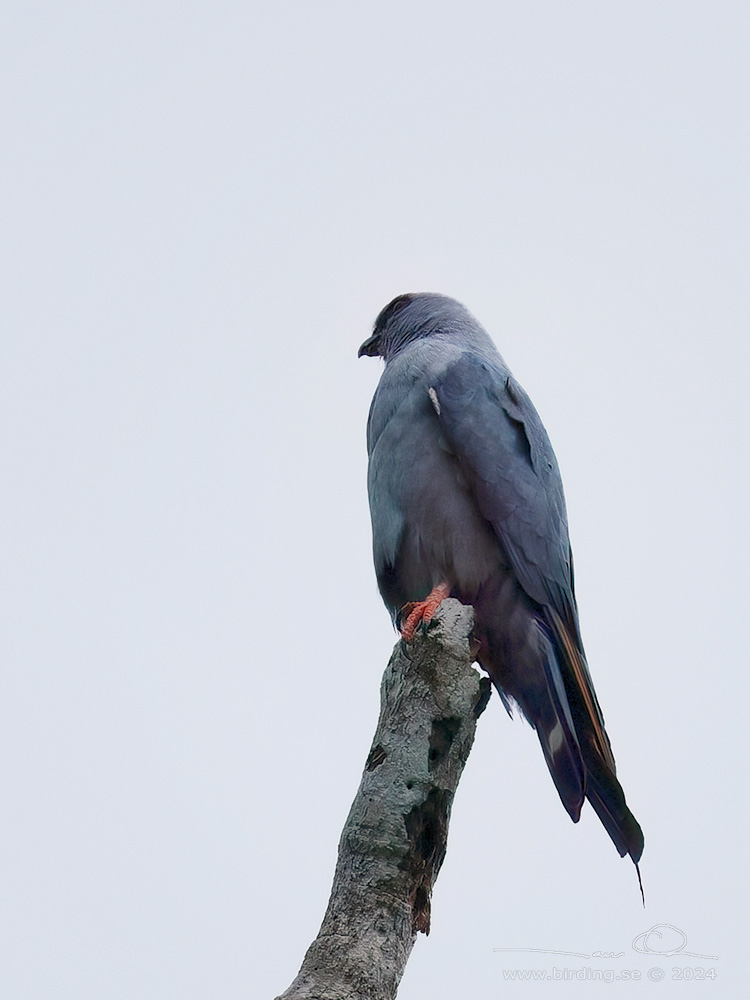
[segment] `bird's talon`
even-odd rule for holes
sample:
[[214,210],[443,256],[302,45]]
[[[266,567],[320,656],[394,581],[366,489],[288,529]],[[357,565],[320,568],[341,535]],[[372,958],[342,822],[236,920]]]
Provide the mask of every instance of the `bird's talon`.
[[418,628],[422,625],[421,632],[424,636],[437,609],[442,602],[450,593],[450,587],[445,582],[435,586],[425,600],[418,602],[410,602],[403,606],[399,618],[403,625],[399,626],[402,638],[406,642],[412,642]]

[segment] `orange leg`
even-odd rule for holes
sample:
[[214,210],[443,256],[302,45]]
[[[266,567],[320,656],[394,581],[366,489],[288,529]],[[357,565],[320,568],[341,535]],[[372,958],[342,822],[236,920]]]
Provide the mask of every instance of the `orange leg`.
[[402,611],[402,620],[405,614],[406,618],[400,627],[401,637],[408,642],[413,639],[420,622],[429,622],[442,601],[450,595],[450,587],[447,583],[443,582],[433,588],[429,595],[422,601],[405,605]]

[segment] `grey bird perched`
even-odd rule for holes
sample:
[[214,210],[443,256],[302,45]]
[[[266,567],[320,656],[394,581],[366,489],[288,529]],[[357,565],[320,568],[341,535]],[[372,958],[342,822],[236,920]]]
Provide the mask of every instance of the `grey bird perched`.
[[372,336],[359,348],[359,356],[381,356],[386,363],[368,417],[368,483],[375,567],[381,596],[406,641],[410,640],[421,622],[427,622],[447,595],[474,606],[477,660],[490,676],[508,711],[514,702],[535,729],[560,798],[575,823],[587,797],[622,857],[628,853],[637,867],[644,845],[641,828],[628,808],[585,657],[579,627],[564,495],[557,462],[546,432],[529,397],[514,378],[485,330],[459,302],[438,294],[402,294],[378,315]]

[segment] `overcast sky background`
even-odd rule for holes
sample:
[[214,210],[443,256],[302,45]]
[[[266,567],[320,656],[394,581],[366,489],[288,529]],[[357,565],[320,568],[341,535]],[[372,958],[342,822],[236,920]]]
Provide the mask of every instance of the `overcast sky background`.
[[[562,809],[533,732],[491,699],[454,805],[447,858],[434,895],[432,934],[417,941],[398,998],[603,996],[597,983],[505,983],[507,969],[639,969],[643,983],[608,985],[607,996],[683,997],[695,992],[672,968],[715,969],[701,995],[738,996],[747,988],[747,859],[748,177],[750,8],[743,2],[250,2],[7,3],[0,13],[2,240],[2,661],[0,704],[0,995],[7,1000],[272,998],[289,985],[324,914],[340,835],[375,728],[380,678],[395,639],[373,577],[365,478],[365,421],[381,363],[355,356],[381,306],[404,290],[441,291],[461,299],[486,326],[548,425],[566,486],[584,640],[628,800],[645,831],[643,911],[632,865],[620,859],[589,807],[576,827]],[[664,922],[684,932],[687,949],[719,960],[639,955],[630,946],[637,934]],[[496,952],[497,947],[625,954],[610,960]],[[653,966],[666,972],[660,985],[644,979]]]

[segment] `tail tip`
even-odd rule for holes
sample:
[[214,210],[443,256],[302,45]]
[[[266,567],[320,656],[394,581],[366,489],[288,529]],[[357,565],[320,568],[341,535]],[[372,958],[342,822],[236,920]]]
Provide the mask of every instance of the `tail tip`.
[[639,886],[640,892],[642,899],[642,905],[645,910],[645,897],[642,879],[638,862],[634,861],[634,865],[638,879]]

